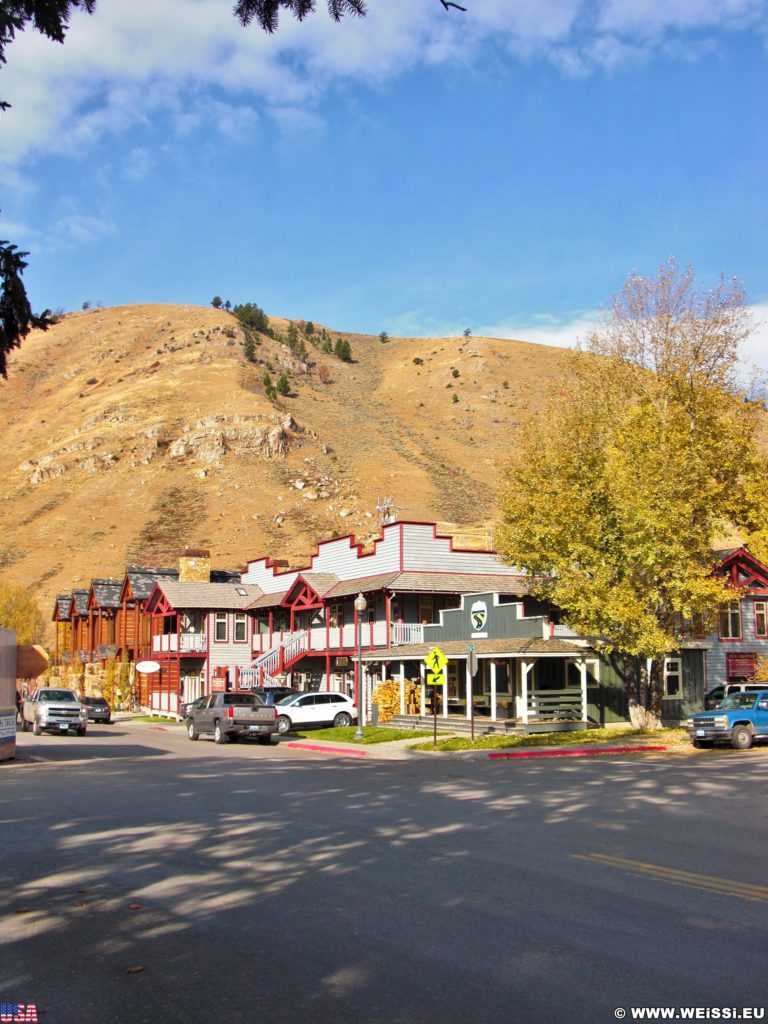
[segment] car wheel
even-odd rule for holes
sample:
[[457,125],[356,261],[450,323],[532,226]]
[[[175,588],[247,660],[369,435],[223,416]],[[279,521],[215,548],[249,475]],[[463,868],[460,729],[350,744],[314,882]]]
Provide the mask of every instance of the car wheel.
[[86,735],[86,726],[80,726],[77,730],[77,735],[82,737]]
[[277,719],[278,732],[282,735],[288,733],[292,726],[291,720],[286,715],[280,715]]
[[271,745],[271,735],[262,735],[255,737],[257,738],[257,742],[263,745]]
[[189,739],[196,742],[199,738],[199,733],[196,729],[193,721],[188,721],[187,726],[187,734]]
[[229,740],[228,734],[222,729],[220,721],[217,720],[214,724],[214,729],[213,733],[214,737],[214,741],[218,744],[226,744]]
[[343,712],[336,715],[333,721],[333,725],[338,728],[352,726],[352,719],[349,713]]
[[693,747],[697,749],[708,749],[713,747],[713,741],[703,740],[698,740],[694,739],[693,742]]
[[40,736],[42,732],[42,729],[39,723],[36,720],[33,725],[33,732],[35,736]]
[[753,741],[753,737],[749,727],[742,725],[738,725],[732,730],[731,745],[734,749],[745,750],[751,748]]

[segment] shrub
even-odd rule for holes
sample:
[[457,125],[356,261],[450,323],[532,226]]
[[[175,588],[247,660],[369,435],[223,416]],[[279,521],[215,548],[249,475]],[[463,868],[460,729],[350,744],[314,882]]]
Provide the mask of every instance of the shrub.
[[414,357],[413,359],[413,363],[418,366],[423,365],[424,360],[422,358],[418,357]]
[[454,379],[459,377],[460,373],[458,369],[456,368],[452,368],[451,370],[451,374]]
[[275,386],[277,392],[285,397],[290,394],[291,390],[289,382],[286,373],[282,373],[278,379]]

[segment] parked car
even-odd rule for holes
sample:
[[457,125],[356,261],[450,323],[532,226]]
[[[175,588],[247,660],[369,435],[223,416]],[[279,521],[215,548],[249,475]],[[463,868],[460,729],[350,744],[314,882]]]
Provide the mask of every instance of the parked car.
[[88,719],[106,724],[111,723],[111,708],[108,702],[102,697],[91,697],[87,696],[82,699],[81,703],[85,706]]
[[357,720],[358,712],[353,700],[342,693],[322,691],[324,692],[298,693],[284,698],[275,705],[278,732],[284,734],[295,728],[326,727],[334,726],[339,727],[348,726]]
[[197,740],[202,733],[210,733],[218,744],[224,743],[244,737],[252,736],[262,743],[270,743],[272,735],[278,731],[276,708],[267,706],[257,695],[247,691],[215,692],[194,702],[188,713],[187,722],[187,733],[190,740]]
[[206,694],[193,701],[181,703],[179,713],[182,720],[188,719],[190,711],[193,709],[199,709],[204,708],[209,699],[210,695]]
[[735,693],[726,697],[714,711],[698,713],[687,718],[687,730],[694,746],[698,748],[711,747],[717,743],[729,743],[733,748],[743,750],[749,749],[756,740],[768,740],[768,689],[763,689],[756,692],[748,691]]
[[705,710],[712,710],[720,705],[724,698],[733,694],[743,692],[758,692],[767,688],[765,683],[735,683],[721,684],[711,689],[705,694],[704,703]]
[[286,697],[296,694],[300,692],[294,688],[288,687],[256,687],[249,691],[258,695],[267,705],[272,706]]

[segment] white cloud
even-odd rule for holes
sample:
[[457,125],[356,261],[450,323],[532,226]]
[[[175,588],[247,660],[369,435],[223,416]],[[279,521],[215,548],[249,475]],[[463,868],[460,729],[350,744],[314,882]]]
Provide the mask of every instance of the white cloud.
[[117,228],[114,223],[106,219],[91,215],[77,214],[69,214],[56,220],[51,227],[46,242],[38,248],[53,252],[76,247],[82,245],[91,243],[105,237],[116,233]]
[[[577,343],[586,341],[588,335],[600,325],[601,320],[599,311],[585,311],[574,314],[571,318],[560,319],[543,314],[524,324],[513,319],[479,327],[474,333],[480,336],[520,340],[559,347],[574,347]],[[750,338],[741,346],[740,355],[745,379],[753,368],[762,374],[768,374],[768,302],[753,304],[750,308],[754,328]]]
[[[366,19],[347,17],[335,25],[321,8],[301,24],[284,13],[277,33],[269,37],[254,25],[244,30],[221,0],[131,0],[100,0],[95,15],[75,14],[63,47],[31,31],[22,32],[8,50],[8,64],[3,70],[3,94],[15,107],[3,117],[4,159],[11,164],[36,151],[78,152],[106,134],[120,134],[162,112],[172,116],[174,128],[181,133],[215,121],[215,104],[199,105],[202,91],[215,87],[221,100],[256,121],[262,105],[280,113],[281,122],[292,128],[300,114],[313,117],[314,105],[335,78],[383,82],[421,64],[473,63],[486,43],[505,46],[515,58],[549,60],[567,74],[585,74],[597,69],[614,70],[648,55],[655,48],[678,46],[678,56],[689,58],[705,45],[704,35],[731,29],[758,29],[768,21],[768,0],[599,0],[473,0],[467,13],[443,11],[437,0],[373,0]],[[679,46],[679,34],[690,32],[691,46]]]

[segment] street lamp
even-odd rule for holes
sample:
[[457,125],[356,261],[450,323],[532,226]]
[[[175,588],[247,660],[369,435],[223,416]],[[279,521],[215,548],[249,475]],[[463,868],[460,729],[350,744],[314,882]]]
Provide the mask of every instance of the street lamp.
[[363,692],[362,677],[362,617],[367,608],[367,600],[360,592],[354,602],[354,606],[357,617],[357,666],[356,689],[356,702],[358,710],[358,723],[354,739],[363,740],[363,731],[364,707],[365,700]]

